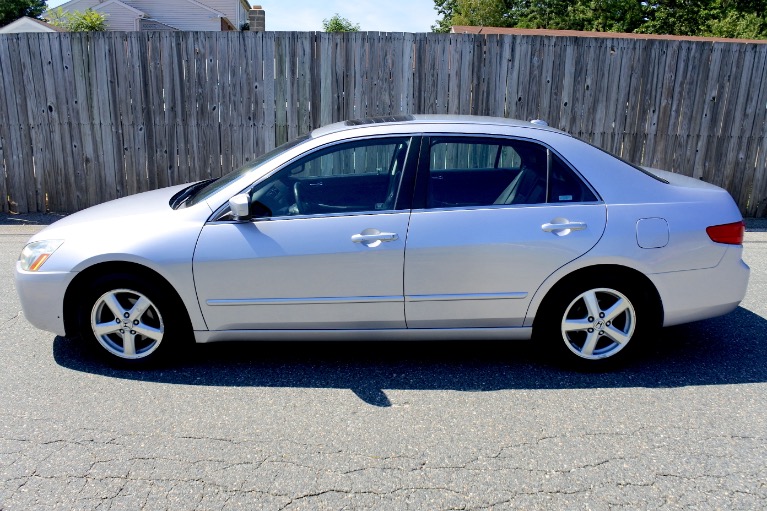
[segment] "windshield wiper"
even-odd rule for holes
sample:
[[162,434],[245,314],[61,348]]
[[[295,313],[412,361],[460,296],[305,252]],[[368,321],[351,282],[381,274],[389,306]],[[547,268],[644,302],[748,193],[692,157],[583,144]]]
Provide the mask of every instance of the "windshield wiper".
[[208,184],[219,179],[217,178],[213,178],[195,183],[183,189],[172,197],[169,202],[169,204],[173,209],[177,209],[200,190]]

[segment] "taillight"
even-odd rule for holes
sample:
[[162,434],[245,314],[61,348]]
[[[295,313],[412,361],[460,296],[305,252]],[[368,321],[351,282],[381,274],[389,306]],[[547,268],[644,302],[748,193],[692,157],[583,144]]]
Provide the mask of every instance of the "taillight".
[[728,244],[739,245],[743,243],[745,229],[745,225],[743,221],[726,224],[707,227],[706,231],[712,241],[719,243]]

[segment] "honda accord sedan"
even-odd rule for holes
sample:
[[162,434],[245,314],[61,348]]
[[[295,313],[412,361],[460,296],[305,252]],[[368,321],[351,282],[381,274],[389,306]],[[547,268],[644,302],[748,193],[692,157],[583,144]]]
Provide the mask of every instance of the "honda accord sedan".
[[744,297],[750,268],[742,261],[743,221],[736,204],[725,190],[695,179],[658,170],[639,168],[542,122],[480,117],[418,115],[348,121],[326,126],[283,145],[224,177],[125,197],[70,215],[31,237],[16,266],[16,282],[25,315],[36,328],[83,339],[110,359],[131,366],[177,355],[197,343],[237,340],[404,340],[493,339],[511,343],[532,338],[549,346],[545,352],[582,367],[599,367],[624,358],[658,328],[717,316],[733,311]]

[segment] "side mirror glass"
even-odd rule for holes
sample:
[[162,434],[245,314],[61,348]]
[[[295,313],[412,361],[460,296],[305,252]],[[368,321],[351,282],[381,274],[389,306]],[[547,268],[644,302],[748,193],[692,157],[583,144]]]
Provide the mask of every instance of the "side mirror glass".
[[229,199],[229,205],[232,215],[233,220],[238,221],[247,221],[251,219],[250,208],[250,199],[248,194],[239,194]]

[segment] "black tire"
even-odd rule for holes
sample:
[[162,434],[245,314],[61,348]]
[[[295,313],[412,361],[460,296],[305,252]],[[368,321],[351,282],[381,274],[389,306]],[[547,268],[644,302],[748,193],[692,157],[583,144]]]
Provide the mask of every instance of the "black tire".
[[187,313],[179,298],[172,292],[140,275],[121,274],[99,276],[87,286],[77,310],[78,330],[83,340],[110,364],[125,368],[141,368],[167,361],[174,352],[178,355],[179,348],[184,341],[191,339],[191,329]]
[[541,305],[534,327],[534,334],[537,340],[549,348],[558,364],[584,371],[604,371],[620,366],[637,353],[647,338],[658,330],[660,323],[657,304],[653,303],[652,294],[642,285],[630,279],[605,277],[584,279],[565,282],[553,289]]

